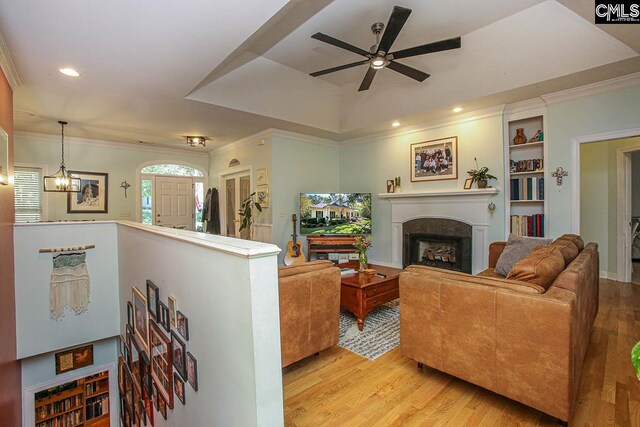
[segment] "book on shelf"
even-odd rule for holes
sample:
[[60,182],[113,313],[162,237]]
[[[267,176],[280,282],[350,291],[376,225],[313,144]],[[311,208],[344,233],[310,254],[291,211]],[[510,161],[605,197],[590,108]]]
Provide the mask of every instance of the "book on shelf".
[[542,172],[544,169],[544,160],[540,158],[536,159],[532,159],[516,161],[514,160],[510,160],[510,173],[536,172]]
[[512,201],[529,200],[544,200],[544,177],[519,177],[519,178],[510,178],[510,198]]
[[532,237],[544,237],[545,233],[544,226],[544,214],[536,214],[532,215],[512,215],[510,219],[510,232],[516,235]]

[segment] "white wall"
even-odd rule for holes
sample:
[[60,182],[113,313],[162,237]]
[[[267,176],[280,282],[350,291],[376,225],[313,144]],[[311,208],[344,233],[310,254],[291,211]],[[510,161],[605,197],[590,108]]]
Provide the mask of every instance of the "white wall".
[[[473,115],[465,115],[449,124],[409,132],[400,130],[394,135],[369,140],[361,140],[358,144],[348,143],[339,150],[340,166],[340,192],[372,192],[372,235],[373,243],[369,258],[372,262],[391,263],[392,257],[391,205],[389,200],[380,199],[377,194],[386,192],[386,181],[400,175],[402,192],[409,192],[462,190],[469,169],[476,167],[473,157],[477,157],[479,166],[487,166],[492,174],[498,177],[497,181],[492,179],[488,184],[504,189],[504,172],[502,134],[502,115],[500,110],[486,117],[477,118]],[[410,182],[410,172],[416,160],[410,157],[410,145],[413,143],[444,138],[458,136],[458,179],[420,182]],[[496,210],[490,219],[489,230],[489,242],[504,239],[504,190],[492,199],[496,206]]]
[[186,406],[176,398],[174,410],[169,412],[168,420],[158,420],[155,426],[205,426],[214,424],[224,426],[270,426],[283,424],[283,401],[280,348],[276,247],[266,244],[124,222],[118,230],[121,333],[126,323],[126,301],[131,299],[132,286],[136,286],[146,295],[145,281],[150,278],[159,288],[161,300],[166,304],[168,295],[176,296],[179,310],[188,317],[190,338],[186,347],[198,361],[198,393],[186,384]]
[[[119,335],[119,324],[113,320],[119,309],[118,268],[118,253],[115,222],[77,222],[75,223],[54,223],[20,224],[14,227],[16,307],[17,356],[20,359]],[[68,311],[61,320],[51,320],[50,315],[49,287],[52,268],[52,253],[38,253],[41,248],[75,247],[94,243],[96,248],[86,250],[86,260],[91,282],[89,312],[78,315]]]
[[[219,179],[221,173],[231,173],[251,167],[252,173],[252,183],[255,191],[255,173],[256,169],[267,168],[268,184],[272,191],[272,153],[271,132],[264,132],[262,133],[228,145],[210,153],[210,166],[209,170],[210,182],[210,187],[216,187],[221,193],[225,188],[220,186]],[[256,240],[260,240],[266,242],[272,242],[271,232],[273,207],[263,209],[262,213],[256,212],[255,222],[256,226]],[[229,168],[229,162],[233,159],[238,159],[240,163],[239,167]],[[221,209],[225,208],[221,204]]]
[[[69,170],[108,173],[108,213],[78,214],[67,214],[67,194],[45,193],[45,198],[48,208],[48,215],[45,219],[50,221],[100,219],[121,219],[136,220],[136,205],[140,203],[136,196],[136,191],[139,184],[136,180],[136,168],[143,163],[156,160],[174,160],[197,165],[206,171],[209,166],[208,154],[203,152],[161,148],[149,146],[72,138],[65,138],[65,163]],[[34,163],[47,165],[49,175],[55,173],[59,168],[61,155],[60,136],[24,133],[15,135],[15,164]],[[125,198],[123,189],[119,186],[125,180],[131,185]]]
[[[279,257],[281,265],[285,256],[287,242],[291,240],[292,228],[292,214],[296,214],[299,220],[300,214],[300,193],[315,192],[319,193],[340,192],[339,148],[328,143],[311,140],[298,135],[273,134],[273,183],[272,200],[273,222],[273,243],[285,250]],[[308,256],[307,250],[306,237],[300,235],[299,239],[303,244],[304,252]]]
[[572,153],[574,138],[619,130],[640,128],[640,84],[630,87],[564,101],[551,103],[548,107],[548,129],[544,136],[548,146],[548,161],[545,161],[545,168],[549,171],[555,170],[559,165],[569,172],[569,176],[564,178],[564,184],[558,188],[554,183],[550,183],[547,199],[549,204],[549,229],[551,237],[569,232],[572,228],[571,222],[573,193],[572,188],[575,173],[572,169],[573,160]]

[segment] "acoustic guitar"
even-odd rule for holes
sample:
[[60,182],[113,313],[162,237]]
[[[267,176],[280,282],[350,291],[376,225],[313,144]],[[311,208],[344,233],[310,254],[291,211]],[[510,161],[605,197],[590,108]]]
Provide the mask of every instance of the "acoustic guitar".
[[287,252],[284,259],[285,266],[294,265],[304,263],[306,262],[306,258],[302,250],[302,243],[297,240],[296,226],[297,222],[297,218],[295,214],[292,215],[293,229],[292,240],[287,243]]

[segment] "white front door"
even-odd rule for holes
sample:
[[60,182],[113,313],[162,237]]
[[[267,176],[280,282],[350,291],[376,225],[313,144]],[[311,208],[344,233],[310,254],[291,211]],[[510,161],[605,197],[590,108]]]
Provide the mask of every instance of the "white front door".
[[239,230],[241,224],[241,220],[239,213],[242,201],[250,196],[251,180],[249,171],[230,175],[224,176],[223,181],[224,188],[222,210],[223,211],[224,223],[222,234],[231,237],[246,239],[249,237],[249,229]]
[[155,213],[154,224],[162,226],[190,230],[194,230],[194,200],[193,179],[188,177],[155,176]]

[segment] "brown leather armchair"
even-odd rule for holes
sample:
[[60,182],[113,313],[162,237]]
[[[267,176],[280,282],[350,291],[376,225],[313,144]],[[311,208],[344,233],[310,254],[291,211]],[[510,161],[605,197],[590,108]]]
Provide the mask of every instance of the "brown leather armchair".
[[330,261],[316,261],[300,265],[279,268],[279,290],[282,368],[338,343],[339,332],[340,302],[340,284],[341,278],[340,269]]

